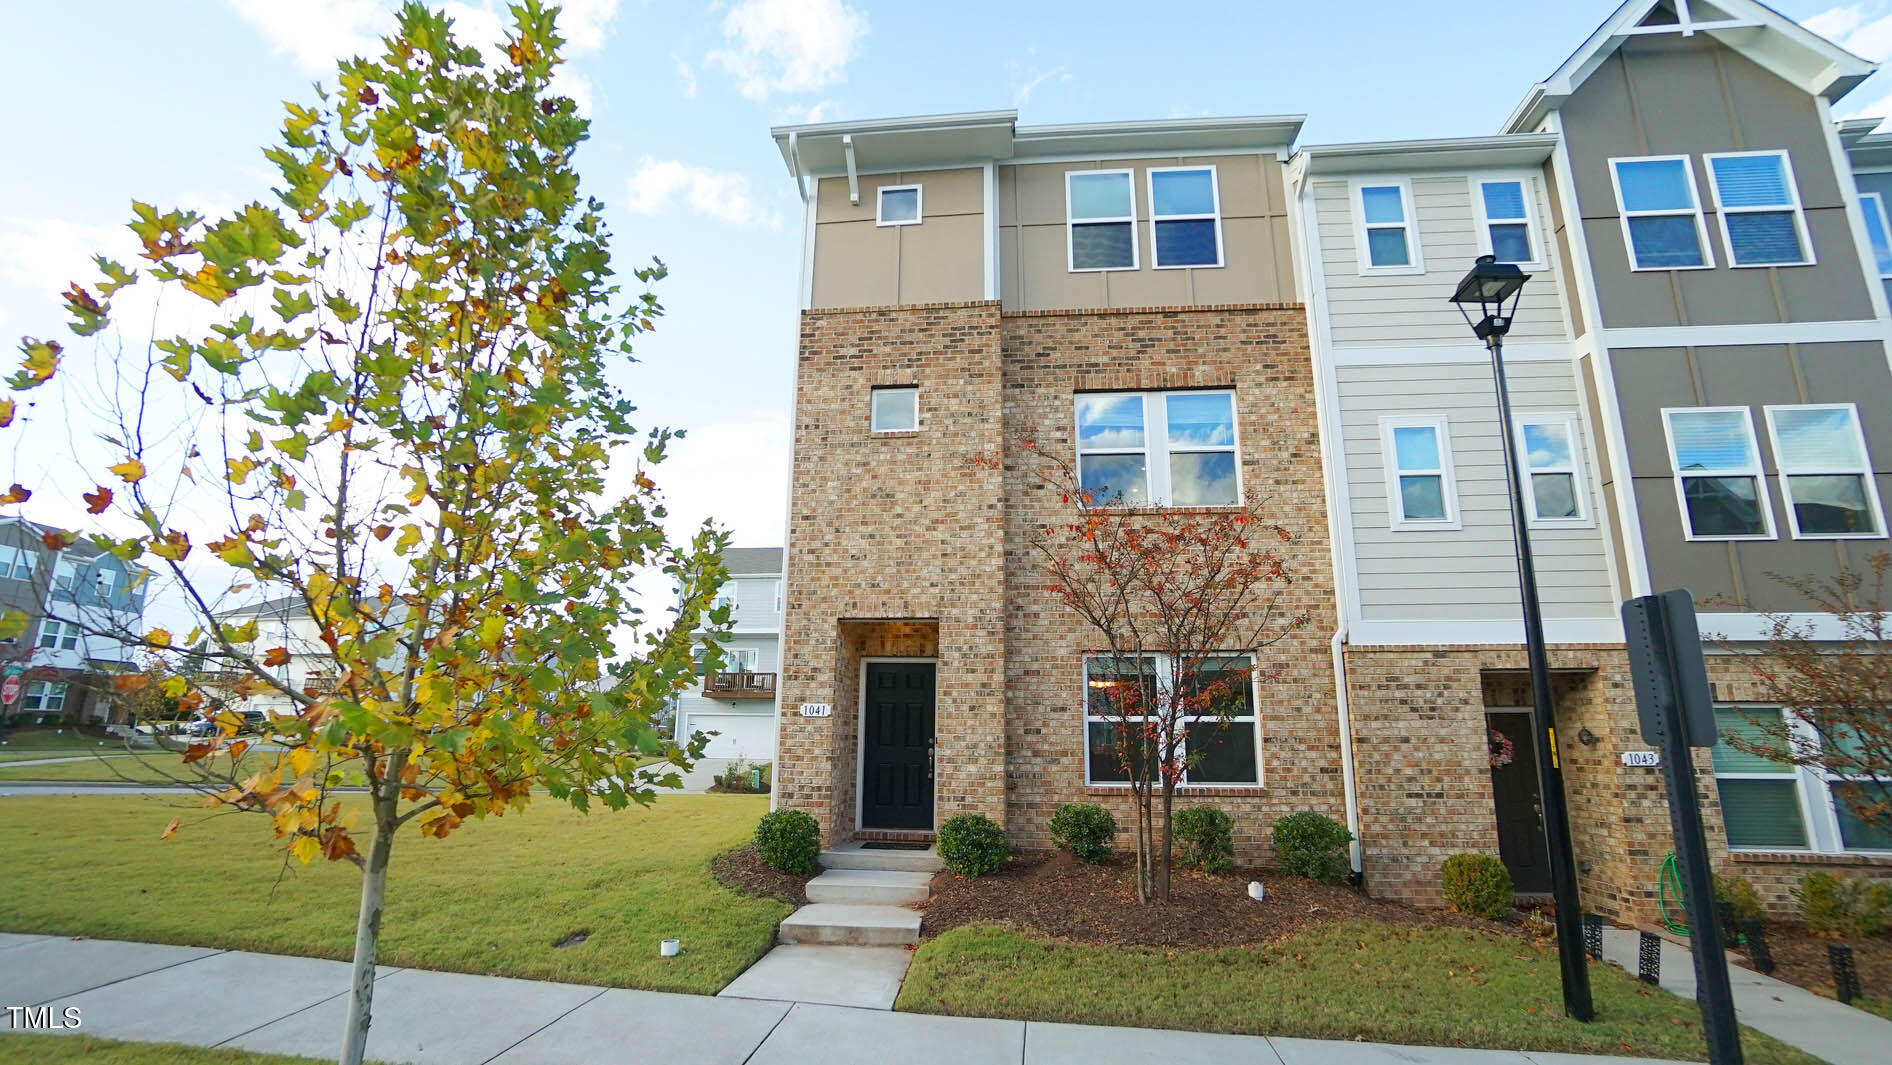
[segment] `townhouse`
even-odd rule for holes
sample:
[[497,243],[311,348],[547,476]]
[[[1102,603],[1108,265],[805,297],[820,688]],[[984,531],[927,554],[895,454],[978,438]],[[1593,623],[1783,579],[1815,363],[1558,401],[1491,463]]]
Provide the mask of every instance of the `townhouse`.
[[[1241,859],[1261,861],[1273,817],[1308,808],[1348,820],[1369,892],[1436,903],[1442,859],[1463,850],[1500,854],[1524,893],[1548,890],[1535,771],[1524,729],[1529,698],[1500,432],[1517,440],[1555,675],[1557,737],[1586,907],[1627,920],[1652,918],[1670,829],[1660,774],[1643,756],[1617,612],[1626,597],[1685,586],[1701,600],[1725,731],[1760,713],[1751,661],[1722,651],[1761,638],[1764,614],[1808,609],[1774,574],[1828,576],[1888,546],[1881,499],[1892,464],[1892,377],[1887,353],[1892,139],[1832,119],[1831,106],[1875,67],[1747,0],[1628,0],[1488,137],[1297,147],[1299,117],[1028,127],[1009,112],[783,127],[774,136],[806,202],[775,801],[814,812],[828,838],[922,838],[954,812],[985,812],[1025,847],[1046,845],[1045,819],[1060,801],[1123,799],[1094,750],[1084,630],[1041,580],[1026,538],[1054,517],[1017,445],[1024,436],[1122,484],[1141,507],[1218,506],[1257,489],[1295,536],[1291,563],[1310,623],[1256,664],[1276,672],[1232,724],[1253,757],[1222,759],[1185,782],[1184,801],[1219,804],[1235,817]],[[1724,745],[1703,759],[1702,788],[1718,862],[1779,903],[1809,865],[1884,872],[1892,842],[1849,817],[1826,778],[1742,756]],[[1531,275],[1506,347],[1514,418],[1500,426],[1487,354],[1446,298],[1477,255],[1519,264]],[[1167,431],[1177,419],[1210,423],[1215,433]]]
[[698,731],[710,737],[704,755],[716,758],[740,758],[749,762],[772,762],[775,748],[774,702],[780,653],[780,621],[783,605],[782,548],[727,548],[722,555],[730,576],[717,601],[730,609],[730,628],[722,642],[722,669],[711,671],[703,667],[704,653],[700,640],[695,653],[701,685],[678,696],[672,709],[675,741],[683,745]]
[[135,666],[131,647],[112,634],[136,632],[145,602],[143,573],[83,540],[55,550],[46,537],[61,530],[18,518],[0,520],[0,609],[22,613],[29,621],[20,636],[0,642],[0,663],[21,669],[21,694],[17,702],[0,708],[0,715],[28,720],[45,718],[82,723],[115,723],[110,676]]

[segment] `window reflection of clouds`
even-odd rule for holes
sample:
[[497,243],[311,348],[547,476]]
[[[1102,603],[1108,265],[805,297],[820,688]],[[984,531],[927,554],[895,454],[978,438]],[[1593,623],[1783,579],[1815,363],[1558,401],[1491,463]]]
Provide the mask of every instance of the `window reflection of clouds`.
[[1171,488],[1172,504],[1179,506],[1229,505],[1237,502],[1236,470],[1233,452],[1177,453],[1171,456]]
[[1234,425],[1231,396],[1222,393],[1170,394],[1165,398],[1168,426],[1167,437],[1172,445],[1197,446],[1232,446],[1234,442]]

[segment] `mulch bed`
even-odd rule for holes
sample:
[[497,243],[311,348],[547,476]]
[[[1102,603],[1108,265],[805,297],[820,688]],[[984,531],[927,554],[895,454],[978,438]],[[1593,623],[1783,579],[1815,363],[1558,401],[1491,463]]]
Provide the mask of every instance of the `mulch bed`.
[[1855,939],[1844,939],[1822,936],[1799,925],[1769,921],[1766,930],[1766,941],[1777,968],[1769,975],[1828,997],[1836,996],[1828,952],[1828,945],[1842,942],[1853,946],[1855,966],[1863,994],[1873,999],[1892,1000],[1892,937],[1880,936]]
[[[1253,869],[1217,876],[1179,868],[1172,872],[1172,902],[1161,906],[1161,921],[1136,902],[1133,857],[1119,854],[1107,865],[1086,865],[1062,850],[1052,855],[1034,854],[1017,857],[998,873],[970,880],[942,871],[933,880],[933,895],[925,907],[924,932],[930,936],[968,924],[1004,924],[1045,936],[1086,944],[1205,949],[1275,942],[1322,924],[1359,917],[1395,924],[1513,930],[1511,926],[1373,899],[1351,889]],[[1247,896],[1247,884],[1253,879],[1264,883],[1266,899],[1258,903]]]
[[752,896],[778,899],[798,906],[808,903],[805,888],[812,875],[798,875],[781,872],[767,865],[749,844],[716,857],[711,861],[710,872],[717,882],[738,893]]

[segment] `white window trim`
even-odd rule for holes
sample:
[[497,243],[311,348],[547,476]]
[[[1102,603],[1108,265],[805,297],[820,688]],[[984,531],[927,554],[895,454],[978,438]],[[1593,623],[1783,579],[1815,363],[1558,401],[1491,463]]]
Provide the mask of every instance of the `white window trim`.
[[[1770,445],[1773,451],[1791,537],[1796,540],[1858,540],[1887,538],[1886,525],[1871,459],[1863,433],[1862,421],[1856,405],[1851,403],[1823,404],[1776,404],[1763,407]],[[1780,446],[1775,411],[1846,410],[1850,412],[1854,440],[1864,461],[1862,466],[1853,468],[1821,467],[1789,469]],[[1798,525],[1791,483],[1791,476],[1821,476],[1857,475],[1862,478],[1870,511],[1875,524],[1875,531],[1866,533],[1803,534]]]
[[[1548,270],[1548,257],[1538,216],[1534,175],[1524,171],[1500,171],[1470,174],[1469,181],[1478,242],[1481,254],[1494,254],[1489,228],[1495,222],[1487,216],[1482,186],[1489,183],[1520,183],[1524,207],[1524,222],[1534,258],[1530,261],[1512,264],[1527,272],[1543,272]],[[1496,223],[1515,224],[1515,219],[1498,219]]]
[[[1861,210],[1873,212],[1879,220],[1882,232],[1886,237],[1889,245],[1892,245],[1892,220],[1888,216],[1883,195],[1878,192],[1860,192]],[[1878,275],[1882,281],[1892,278],[1892,271],[1881,270]],[[1876,266],[1877,258],[1876,249],[1868,249]],[[1870,238],[1870,230],[1868,230],[1868,241]]]
[[[1730,269],[1812,266],[1817,262],[1789,152],[1783,149],[1741,152],[1709,153],[1703,156],[1710,179],[1711,191],[1714,197],[1718,224],[1728,256]],[[1781,213],[1791,211],[1803,256],[1801,261],[1776,263],[1740,263],[1727,224],[1727,214],[1764,213]],[[1714,160],[1726,158],[1752,158],[1772,157],[1780,159],[1785,184],[1789,195],[1790,204],[1758,207],[1728,207],[1722,203]]]
[[[924,220],[923,187],[917,183],[908,185],[892,185],[880,186],[876,193],[876,227],[894,227],[920,224]],[[896,191],[912,191],[915,195],[915,218],[900,220],[889,220],[884,215],[884,200],[887,193]]]
[[[1152,251],[1152,269],[1160,270],[1221,268],[1225,266],[1225,246],[1219,192],[1219,177],[1215,164],[1206,165],[1150,167],[1146,170],[1146,187],[1149,206],[1149,234]],[[1156,232],[1157,222],[1198,221],[1213,221],[1216,244],[1216,260],[1212,263],[1167,265],[1162,262]],[[1154,177],[1157,173],[1207,171],[1210,177],[1212,197],[1212,212],[1208,214],[1195,213],[1164,215],[1158,213],[1155,200]]]
[[[1359,177],[1351,180],[1349,186],[1350,210],[1354,227],[1357,265],[1360,276],[1412,275],[1425,273],[1425,269],[1414,199],[1409,178],[1403,177],[1370,178]],[[1370,229],[1403,228],[1406,232],[1408,253],[1411,261],[1408,265],[1376,266],[1372,264],[1368,236]],[[1395,186],[1400,191],[1403,223],[1366,223],[1362,189]]]
[[[1172,497],[1169,461],[1170,454],[1199,454],[1229,452],[1233,455],[1236,480],[1236,499],[1229,504],[1184,504],[1189,509],[1233,509],[1241,507],[1245,498],[1242,471],[1239,409],[1233,388],[1223,389],[1180,389],[1134,392],[1080,392],[1073,395],[1073,439],[1080,480],[1083,456],[1140,454],[1145,458],[1146,478],[1146,502],[1140,505],[1121,505],[1113,509],[1165,509],[1180,506],[1170,502]],[[1078,402],[1088,396],[1139,396],[1143,406],[1144,445],[1140,448],[1097,448],[1086,450],[1078,437],[1077,420]],[[1230,400],[1233,442],[1229,445],[1192,445],[1172,446],[1168,444],[1166,396],[1180,394],[1226,395]]]
[[[1137,235],[1134,170],[1129,168],[1119,169],[1073,169],[1065,171],[1067,259],[1067,272],[1078,273],[1132,271],[1140,268],[1140,242]],[[1119,174],[1125,177],[1130,199],[1130,214],[1126,216],[1106,216],[1077,220],[1072,217],[1071,183],[1074,176],[1094,175]],[[1127,266],[1092,267],[1078,268],[1075,264],[1074,230],[1077,224],[1117,224],[1128,223],[1131,236],[1131,263]]]
[[[1384,473],[1389,527],[1394,532],[1457,531],[1462,530],[1462,517],[1458,501],[1454,462],[1447,416],[1387,415],[1378,419]],[[1435,472],[1427,470],[1402,470],[1398,465],[1393,432],[1396,428],[1432,428],[1436,431],[1441,466],[1437,473],[1441,476],[1445,515],[1444,519],[1409,519],[1405,516],[1399,482],[1400,474],[1425,475]]]
[[80,567],[68,560],[60,559],[55,562],[52,586],[53,591],[76,592],[81,572]]
[[95,576],[95,594],[102,599],[108,599],[117,593],[116,573],[108,569],[100,569]]
[[[68,693],[68,684],[63,682],[37,681],[28,685],[22,699],[22,707],[25,712],[46,713],[63,711]],[[26,706],[27,700],[39,699],[39,706]],[[49,705],[56,696],[57,701],[56,705]]]
[[[1256,778],[1254,782],[1217,782],[1189,783],[1186,778],[1177,784],[1178,792],[1195,790],[1226,789],[1258,790],[1266,786],[1266,769],[1263,754],[1258,667],[1254,655],[1247,652],[1205,652],[1205,656],[1243,657],[1250,660],[1250,714],[1220,718],[1214,715],[1180,715],[1176,722],[1186,730],[1177,750],[1186,762],[1187,754],[1186,724],[1200,721],[1254,722],[1254,731]],[[1078,681],[1082,704],[1079,726],[1080,746],[1084,753],[1082,770],[1084,788],[1130,789],[1130,782],[1094,781],[1091,777],[1089,727],[1092,722],[1114,723],[1116,718],[1091,714],[1088,664],[1093,660],[1114,658],[1110,653],[1092,652],[1080,656]],[[1165,654],[1150,653],[1127,656],[1151,660],[1160,697],[1169,687],[1170,671]]]
[[[919,431],[920,423],[920,408],[918,402],[918,386],[877,386],[870,389],[870,432],[878,434],[911,434]],[[911,392],[913,397],[914,423],[912,427],[892,428],[883,428],[879,423],[877,405],[873,402],[877,393],[886,393],[903,392]]]
[[774,584],[775,613],[780,614],[783,609],[783,580],[777,579]]
[[[22,580],[31,580],[36,569],[36,556],[28,548],[0,545],[0,579],[8,578]],[[26,572],[22,575],[15,571],[23,566]]]
[[[1691,542],[1734,542],[1775,540],[1777,536],[1766,473],[1762,461],[1758,436],[1755,431],[1751,408],[1743,406],[1662,407],[1661,413],[1666,442],[1670,459],[1677,505],[1685,539]],[[1684,479],[1692,477],[1718,477],[1730,478],[1746,476],[1755,478],[1758,502],[1766,530],[1763,534],[1731,536],[1698,535],[1692,530],[1684,489]],[[1673,437],[1672,414],[1693,412],[1708,413],[1740,413],[1744,420],[1754,461],[1752,468],[1719,468],[1711,470],[1681,471]]]
[[[1527,527],[1552,529],[1561,528],[1589,528],[1595,525],[1586,489],[1587,477],[1583,454],[1584,444],[1576,413],[1567,412],[1536,412],[1513,414],[1514,449],[1519,462],[1521,479],[1526,489],[1523,493],[1527,515]],[[1527,425],[1562,425],[1570,441],[1571,460],[1567,467],[1563,466],[1534,469],[1529,465],[1524,430]],[[1571,518],[1542,518],[1537,513],[1533,477],[1539,473],[1549,474],[1566,473],[1573,477],[1573,492],[1578,514]]]
[[[1657,155],[1653,156],[1611,157],[1607,161],[1624,242],[1625,254],[1632,272],[1655,272],[1714,269],[1716,262],[1713,248],[1709,239],[1692,160],[1689,155]],[[1683,210],[1629,210],[1625,204],[1618,171],[1619,163],[1678,161],[1682,163],[1693,206],[1693,220],[1703,262],[1695,266],[1643,266],[1638,263],[1630,227],[1630,219],[1641,217],[1671,217],[1689,213]]]
[[[1829,773],[1820,767],[1787,765],[1778,773],[1712,771],[1715,779],[1779,781],[1790,781],[1794,784],[1807,843],[1807,847],[1761,846],[1737,846],[1730,843],[1728,848],[1734,853],[1803,853],[1845,855],[1892,855],[1892,849],[1845,848],[1840,831],[1837,807],[1830,785],[1860,779]],[[1789,720],[1790,741],[1797,747],[1804,745],[1818,749],[1818,734],[1803,721]],[[1780,707],[1758,704],[1717,703],[1717,707],[1749,714],[1760,712],[1785,713]]]

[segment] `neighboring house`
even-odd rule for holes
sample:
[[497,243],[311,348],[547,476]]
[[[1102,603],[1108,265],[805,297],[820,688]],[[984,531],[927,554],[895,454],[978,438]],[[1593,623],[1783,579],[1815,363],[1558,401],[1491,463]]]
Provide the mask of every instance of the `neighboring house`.
[[[1025,545],[1028,530],[1057,516],[1039,500],[1020,434],[1086,467],[1133,479],[1147,506],[1210,506],[1257,489],[1296,538],[1291,564],[1309,624],[1265,655],[1282,671],[1235,724],[1253,757],[1182,790],[1235,816],[1240,859],[1262,861],[1272,818],[1302,808],[1346,818],[1359,838],[1355,860],[1373,894],[1434,904],[1442,859],[1461,850],[1501,854],[1525,893],[1549,889],[1523,708],[1529,703],[1500,433],[1517,440],[1556,680],[1558,742],[1586,908],[1628,920],[1650,920],[1670,831],[1660,772],[1622,757],[1642,750],[1618,611],[1627,597],[1683,586],[1704,601],[1703,632],[1742,642],[1763,636],[1761,612],[1808,608],[1768,574],[1828,576],[1889,546],[1882,497],[1892,485],[1891,136],[1832,121],[1831,107],[1875,68],[1752,0],[1628,0],[1490,136],[1295,148],[1300,119],[1211,119],[1032,127],[1003,112],[780,127],[773,135],[806,203],[776,802],[815,814],[827,838],[919,837],[956,812],[986,813],[1023,846],[1048,846],[1046,819],[1059,803],[1088,798],[1124,809],[1084,705],[1091,634],[1055,601]],[[1806,867],[1883,868],[1892,847],[1833,802],[1835,781],[1742,757],[1724,744],[1703,760],[1704,800],[1717,865],[1753,881],[1777,905]],[[1498,425],[1487,353],[1446,298],[1478,254],[1517,263],[1532,275],[1506,349],[1515,424]],[[1710,671],[1731,732],[1759,712],[1751,663],[1711,650]],[[1179,412],[1224,428],[1211,450],[1175,446],[1161,427]],[[1491,766],[1500,735],[1517,754]]]
[[[288,654],[288,662],[266,670],[291,691],[333,692],[339,680],[337,663],[320,637],[321,627],[309,616],[304,600],[297,593],[277,596],[252,604],[215,613],[219,625],[240,627],[253,622],[257,625],[256,639],[236,648],[262,665],[272,649],[283,648]],[[263,686],[246,698],[232,698],[231,709],[287,716],[297,713],[296,701],[279,689]],[[220,662],[215,671],[199,678],[206,689],[228,693],[245,673]]]
[[111,676],[136,667],[130,646],[110,634],[138,632],[146,595],[142,569],[127,564],[83,539],[55,552],[47,546],[46,535],[60,531],[18,518],[0,519],[0,611],[19,611],[29,618],[23,635],[0,645],[0,661],[24,666],[22,698],[4,712],[26,718],[55,715],[61,720],[84,723],[117,723],[120,716],[113,707]]
[[682,744],[698,731],[710,735],[706,756],[724,758],[741,758],[751,762],[771,762],[775,753],[776,681],[779,663],[779,639],[783,589],[781,548],[728,548],[722,555],[730,576],[717,601],[731,607],[731,627],[722,649],[723,669],[707,673],[701,668],[703,650],[696,651],[701,683],[677,697],[673,712],[674,736]]

